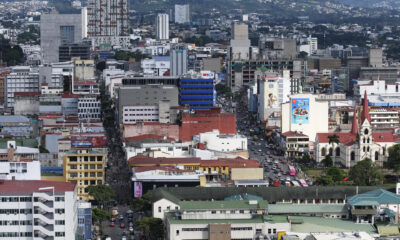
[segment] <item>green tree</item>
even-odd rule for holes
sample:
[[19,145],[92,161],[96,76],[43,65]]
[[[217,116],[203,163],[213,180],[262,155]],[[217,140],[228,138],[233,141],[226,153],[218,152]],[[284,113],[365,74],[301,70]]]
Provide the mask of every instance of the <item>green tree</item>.
[[335,184],[334,183],[334,182],[332,178],[332,176],[324,175],[321,176],[316,179],[316,183],[317,185],[321,185],[326,186]]
[[162,220],[158,218],[148,217],[144,217],[136,221],[136,228],[140,231],[142,231],[146,239],[163,239],[164,237],[164,226]]
[[304,164],[308,164],[312,162],[312,159],[308,153],[307,153],[303,155],[299,160],[300,163]]
[[344,171],[336,167],[331,167],[327,170],[327,174],[326,175],[331,177],[333,181],[333,182],[337,183],[335,182],[340,182],[344,180],[344,175],[345,177]]
[[39,148],[40,153],[49,153],[49,152],[44,146],[40,145]]
[[386,167],[396,170],[396,171],[400,169],[400,144],[396,144],[388,149],[388,153],[389,155],[386,163]]
[[374,185],[381,184],[383,180],[383,176],[378,166],[374,163],[373,163],[371,159],[367,158],[359,162],[350,170],[349,175],[350,179],[357,185],[363,185],[372,186]]
[[336,143],[336,145],[339,144],[339,136],[335,134],[334,135],[330,135],[328,136],[329,142],[330,145],[331,143],[332,147],[332,154],[328,153],[333,156],[334,154],[334,159],[336,160],[335,148],[334,147]]
[[101,207],[102,209],[103,207],[103,205],[109,202],[115,197],[115,193],[113,189],[110,186],[106,185],[91,185],[87,187],[87,188],[89,195],[93,197],[94,199],[100,203]]
[[333,165],[333,161],[330,155],[326,155],[325,157],[321,162],[324,166],[328,168],[328,167],[332,167]]
[[111,217],[111,213],[108,212],[98,208],[94,208],[93,210],[92,208],[92,218],[94,222],[97,222],[101,224],[102,221],[106,220],[110,220],[112,216]]
[[135,198],[132,205],[132,208],[137,211],[146,211],[151,210],[151,201],[150,201],[152,196],[150,192],[148,192],[141,197]]

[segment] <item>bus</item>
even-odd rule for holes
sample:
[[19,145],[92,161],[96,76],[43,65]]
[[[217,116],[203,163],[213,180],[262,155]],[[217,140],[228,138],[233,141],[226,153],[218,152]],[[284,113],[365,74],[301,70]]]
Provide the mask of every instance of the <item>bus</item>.
[[291,176],[295,176],[296,174],[296,169],[292,166],[289,165],[289,173]]
[[299,181],[301,186],[304,187],[308,187],[308,185],[304,179],[300,179]]

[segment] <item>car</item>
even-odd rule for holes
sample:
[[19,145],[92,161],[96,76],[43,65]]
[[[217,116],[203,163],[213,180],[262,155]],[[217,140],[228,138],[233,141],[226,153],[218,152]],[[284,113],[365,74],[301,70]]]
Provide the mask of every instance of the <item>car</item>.
[[114,222],[116,221],[116,218],[114,217],[112,217],[111,221]]
[[120,228],[123,228],[121,229],[125,228],[125,224],[123,223],[121,223],[120,226]]
[[127,240],[127,237],[126,236],[122,236],[121,240]]
[[272,154],[269,154],[269,157],[272,158]]
[[130,232],[133,232],[134,230],[132,226],[130,226],[129,229]]
[[258,149],[258,152],[262,152],[262,149]]
[[109,226],[112,227],[114,227],[115,226],[115,222],[111,222]]
[[119,216],[120,221],[121,220],[125,219],[124,218],[122,214],[120,215]]
[[129,222],[129,226],[132,227],[133,227],[134,223],[133,225],[133,222]]
[[285,170],[281,168],[280,171],[281,172],[283,173],[284,171]]

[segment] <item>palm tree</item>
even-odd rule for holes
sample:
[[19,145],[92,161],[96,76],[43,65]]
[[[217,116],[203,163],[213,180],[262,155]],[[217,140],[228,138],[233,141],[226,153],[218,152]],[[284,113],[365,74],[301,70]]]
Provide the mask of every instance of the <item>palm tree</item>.
[[[328,136],[329,142],[330,145],[331,143],[332,147],[332,154],[333,156],[335,151],[334,147],[334,144],[339,144],[340,140],[339,142],[339,136],[335,134],[334,135],[330,135]],[[336,153],[334,157],[334,162],[336,162]]]

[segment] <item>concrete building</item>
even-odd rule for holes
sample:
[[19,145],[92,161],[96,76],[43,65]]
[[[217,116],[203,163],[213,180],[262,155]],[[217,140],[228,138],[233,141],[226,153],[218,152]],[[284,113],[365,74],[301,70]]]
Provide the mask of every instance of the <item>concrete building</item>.
[[315,138],[318,132],[328,132],[328,102],[316,101],[317,96],[310,94],[297,94],[290,96],[289,102],[282,104],[281,125],[282,133],[289,132],[298,132],[307,135],[311,141]]
[[7,107],[14,107],[14,92],[40,92],[39,79],[39,73],[33,69],[28,66],[17,66],[12,68],[12,72],[5,77],[5,103]]
[[43,58],[43,63],[54,63],[59,61],[59,47],[63,44],[69,44],[78,43],[82,41],[82,19],[81,14],[65,14],[51,13],[49,14],[42,14],[40,20],[40,34],[41,46]]
[[285,141],[286,147],[286,151],[285,155],[289,157],[300,157],[304,154],[306,154],[310,152],[309,144],[310,140],[308,136],[304,134],[296,132],[283,132],[282,135]]
[[185,45],[173,45],[172,47],[171,45],[170,56],[170,76],[179,76],[187,73],[188,69],[188,51]]
[[307,43],[310,47],[310,50],[311,54],[315,54],[318,49],[318,39],[314,37],[309,36],[307,39]]
[[397,82],[398,76],[398,68],[394,67],[361,67],[360,70],[360,78],[369,79],[382,79],[386,81],[387,83],[391,83],[393,84]]
[[86,43],[75,43],[71,44],[66,44],[60,45],[59,50],[59,62],[63,62],[70,61],[74,58],[78,58],[83,60],[87,60],[90,59],[90,45]]
[[1,190],[0,197],[1,201],[0,214],[0,237],[6,239],[34,239],[38,238],[47,239],[57,239],[74,240],[77,227],[77,198],[75,184],[69,183],[50,181],[29,180],[21,181],[6,181],[0,182]]
[[34,130],[31,122],[30,119],[24,116],[18,115],[0,115],[0,123],[1,127],[0,132],[0,138],[8,138],[12,137],[19,138],[30,138],[34,136]]
[[202,59],[202,66],[201,70],[206,71],[210,71],[216,73],[214,74],[218,74],[222,72],[222,62],[220,58],[206,58]]
[[156,18],[156,39],[159,40],[168,40],[169,38],[169,18],[168,14],[158,14]]
[[91,79],[95,79],[95,67],[94,60],[88,60],[76,59],[73,61],[74,65],[74,82],[79,81],[87,80]]
[[129,33],[128,4],[127,0],[114,1],[110,0],[89,0],[87,9],[88,19],[88,28],[87,32],[89,39],[90,37],[105,36],[127,36]]
[[72,92],[73,94],[84,95],[96,96],[100,94],[99,85],[98,83],[93,80],[86,80],[82,81],[77,81],[73,83],[73,87]]
[[100,121],[101,117],[101,106],[100,99],[99,99],[95,96],[87,96],[83,97],[79,97],[77,105],[78,107],[78,116],[79,120],[84,121],[91,120],[95,120]]
[[232,26],[232,38],[230,42],[230,46],[228,52],[228,58],[230,61],[241,60],[249,60],[252,58],[251,53],[250,51],[251,47],[250,41],[248,37],[248,26],[247,24],[243,24],[233,23]]
[[232,134],[220,134],[219,130],[212,130],[214,131],[201,133],[197,136],[193,136],[193,142],[196,144],[200,144],[204,145],[204,148],[208,150],[222,152],[234,152],[247,151],[247,138],[243,136]]
[[259,58],[264,60],[285,59],[295,59],[297,56],[297,47],[296,40],[292,39],[286,39],[271,37],[261,37],[259,40]]
[[[27,161],[15,162],[7,161],[9,162],[0,161],[0,179],[3,180],[40,180],[41,178],[41,162],[37,160],[35,161]],[[1,148],[0,153],[1,154],[3,154]]]
[[383,66],[383,50],[381,49],[369,49],[368,56],[369,54],[369,67],[378,68]]
[[[120,123],[124,122],[128,119],[131,119],[126,111],[132,112],[129,114],[135,114],[131,111],[143,111],[140,109],[152,109],[153,113],[139,113],[142,114],[155,114],[156,109],[160,110],[160,103],[163,103],[165,101],[169,101],[169,106],[179,106],[179,94],[178,87],[171,85],[160,85],[155,85],[124,86],[119,88],[118,93],[118,111]],[[155,119],[155,115],[152,115],[150,119]],[[125,121],[124,117],[127,117]],[[126,113],[128,116],[125,116]],[[144,117],[145,115],[141,116]]]
[[279,76],[275,73],[265,73],[257,77],[259,84],[260,88],[260,92],[258,98],[258,118],[262,121],[267,121],[271,114],[277,111],[280,111],[281,104],[288,102],[291,94],[291,86],[290,71],[284,69],[283,76]]
[[141,62],[141,67],[143,70],[144,75],[153,76],[164,76],[165,73],[170,69],[170,65],[171,61],[170,62],[170,57],[166,56],[155,56],[150,59],[143,59]]
[[179,5],[180,4],[175,4],[175,23],[183,24],[186,23],[190,22],[190,8],[189,4]]
[[39,100],[40,92],[15,92],[14,95],[14,114],[17,115],[23,115],[25,116],[39,114],[39,105],[40,107]]
[[99,185],[105,183],[105,176],[106,156],[105,152],[90,150],[92,149],[79,148],[75,148],[66,153],[63,160],[63,175],[66,182],[76,183],[77,189],[77,196],[81,199],[87,201],[90,197],[86,187],[92,185]]

